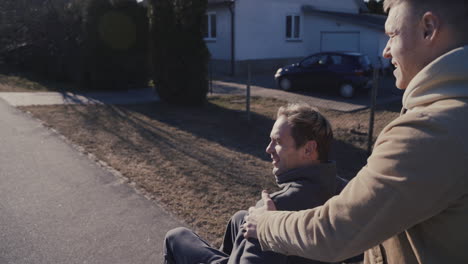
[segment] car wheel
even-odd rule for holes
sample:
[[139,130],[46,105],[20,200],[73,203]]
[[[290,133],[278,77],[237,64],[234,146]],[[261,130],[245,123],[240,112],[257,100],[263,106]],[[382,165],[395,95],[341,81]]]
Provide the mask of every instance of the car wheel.
[[292,84],[291,80],[285,77],[282,77],[279,81],[279,85],[280,89],[281,89],[285,91],[291,91],[292,89]]
[[341,96],[346,98],[350,98],[353,97],[355,90],[355,89],[351,84],[345,83],[340,86],[340,90],[339,91]]

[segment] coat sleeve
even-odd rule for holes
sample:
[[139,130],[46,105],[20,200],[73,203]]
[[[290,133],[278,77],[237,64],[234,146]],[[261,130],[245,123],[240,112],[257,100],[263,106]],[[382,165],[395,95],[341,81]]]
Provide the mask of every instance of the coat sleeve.
[[448,207],[450,203],[462,196],[464,192],[463,173],[459,163],[467,162],[464,150],[450,132],[432,124],[430,116],[418,116],[393,122],[383,130],[377,141],[373,152],[366,165],[338,196],[334,196],[322,206],[298,212],[287,212],[283,211],[269,212],[259,218],[257,229],[259,241],[263,250],[269,250],[289,255],[296,255],[322,261],[335,262],[354,256],[415,225],[439,213]]

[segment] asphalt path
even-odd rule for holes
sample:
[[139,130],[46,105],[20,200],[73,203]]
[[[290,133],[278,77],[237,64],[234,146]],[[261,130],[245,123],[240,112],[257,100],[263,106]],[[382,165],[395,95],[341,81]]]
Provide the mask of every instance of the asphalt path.
[[103,264],[112,263],[140,264],[145,263],[162,263],[162,244],[165,233],[170,229],[181,224],[157,205],[155,201],[147,199],[124,181],[84,155],[62,139],[54,132],[42,126],[39,121],[8,105],[0,98],[0,264],[10,264],[97,263]]

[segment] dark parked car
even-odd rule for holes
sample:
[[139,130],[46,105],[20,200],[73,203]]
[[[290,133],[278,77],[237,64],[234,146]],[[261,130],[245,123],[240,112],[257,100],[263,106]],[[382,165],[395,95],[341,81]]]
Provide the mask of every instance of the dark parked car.
[[372,75],[373,69],[369,59],[366,55],[358,53],[344,52],[323,52],[308,56],[300,62],[295,64],[289,65],[278,69],[275,75],[275,79],[279,87],[284,90],[289,91],[297,89],[314,90],[323,88],[328,90],[332,89],[339,92],[342,97],[352,97],[355,93],[357,89],[363,89],[370,88],[372,84]]

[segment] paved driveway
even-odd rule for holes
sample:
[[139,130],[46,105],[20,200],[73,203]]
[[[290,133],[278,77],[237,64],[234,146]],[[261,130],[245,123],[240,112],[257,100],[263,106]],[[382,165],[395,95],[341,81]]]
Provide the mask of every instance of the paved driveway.
[[108,264],[139,264],[162,263],[162,244],[165,233],[171,228],[182,224],[167,213],[153,201],[147,199],[125,183],[124,179],[113,174],[82,154],[56,134],[22,112],[8,105],[4,100],[0,99],[0,264],[81,264],[85,263]]
[[[367,108],[370,106],[370,95],[368,92],[360,93],[352,98],[343,98],[332,93],[318,92],[306,92],[302,91],[286,92],[279,89],[277,87],[272,74],[257,74],[252,77],[251,84],[251,95],[277,98],[291,102],[305,102],[321,108],[336,110],[345,112],[349,112]],[[246,79],[241,76],[234,77],[224,76],[214,76],[212,84],[212,90],[214,95],[219,94],[246,94]],[[402,91],[398,90],[394,85],[394,78],[386,77],[380,80],[377,100],[377,104],[381,104],[401,100],[402,96]]]

